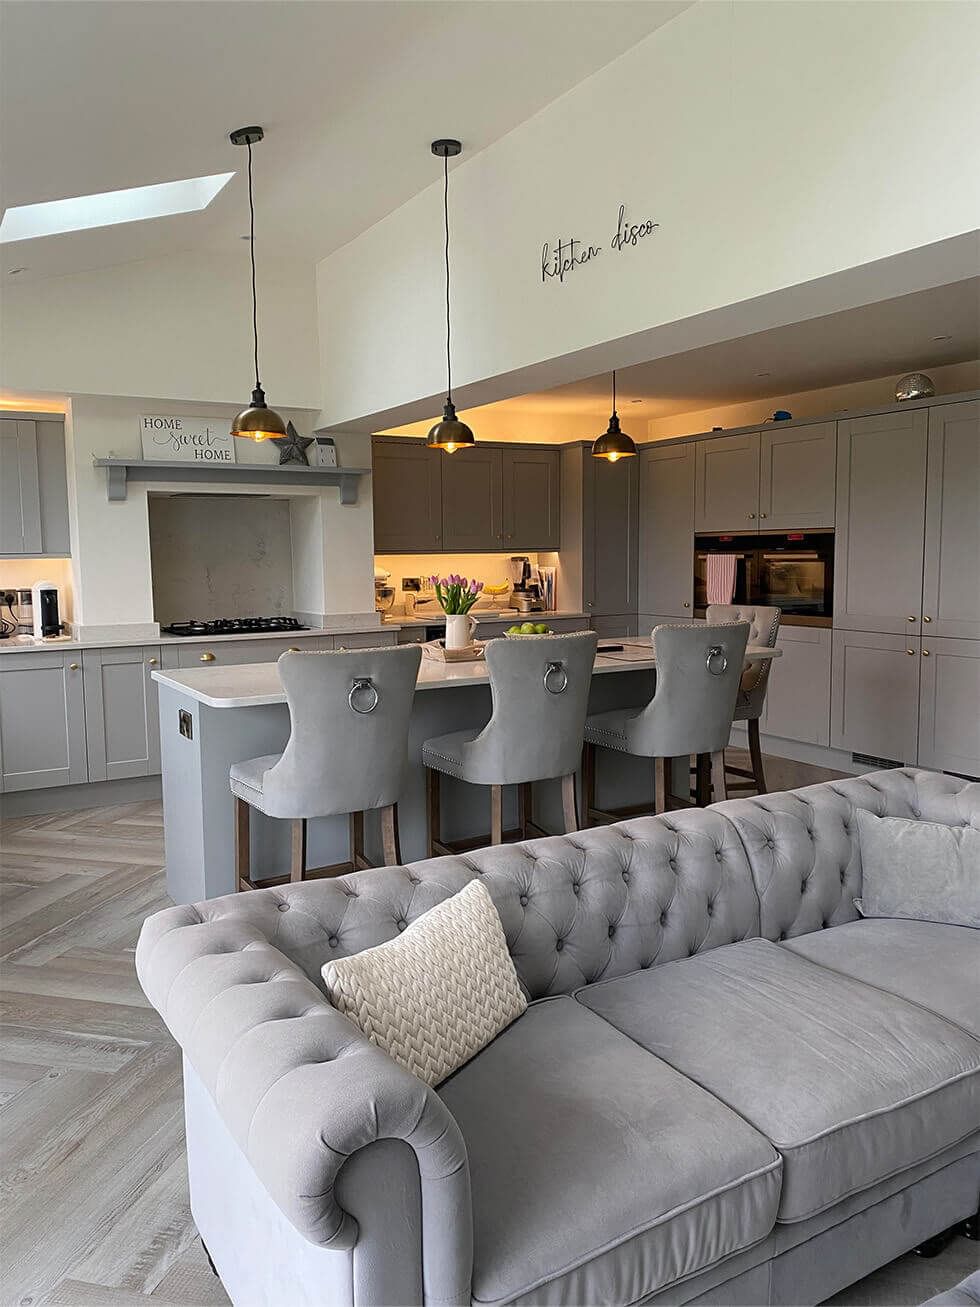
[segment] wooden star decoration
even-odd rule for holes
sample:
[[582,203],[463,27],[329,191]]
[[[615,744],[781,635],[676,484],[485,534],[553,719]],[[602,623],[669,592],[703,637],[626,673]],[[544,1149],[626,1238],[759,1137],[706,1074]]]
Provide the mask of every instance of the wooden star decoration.
[[272,442],[279,450],[279,465],[294,463],[309,466],[306,449],[314,443],[312,438],[301,437],[290,420],[287,424],[287,435],[283,437],[273,437]]

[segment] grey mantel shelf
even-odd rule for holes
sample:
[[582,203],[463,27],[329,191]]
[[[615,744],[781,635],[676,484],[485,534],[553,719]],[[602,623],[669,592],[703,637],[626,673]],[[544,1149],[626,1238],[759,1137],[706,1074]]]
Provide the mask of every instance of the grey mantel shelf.
[[214,483],[295,486],[301,485],[338,486],[341,505],[357,503],[359,479],[371,471],[365,468],[333,468],[311,467],[293,464],[279,466],[249,463],[221,464],[201,464],[154,460],[95,457],[94,466],[105,469],[108,501],[126,500],[128,481]]

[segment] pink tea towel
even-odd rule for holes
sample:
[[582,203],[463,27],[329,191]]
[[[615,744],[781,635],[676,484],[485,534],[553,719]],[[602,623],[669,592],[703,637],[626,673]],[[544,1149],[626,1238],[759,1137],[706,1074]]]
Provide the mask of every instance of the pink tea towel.
[[734,596],[738,557],[733,554],[708,554],[706,573],[706,598],[708,604],[731,604]]

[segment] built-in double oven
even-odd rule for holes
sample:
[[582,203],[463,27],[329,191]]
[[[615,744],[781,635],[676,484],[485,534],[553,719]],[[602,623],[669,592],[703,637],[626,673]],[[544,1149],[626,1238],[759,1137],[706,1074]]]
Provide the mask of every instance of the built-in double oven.
[[695,537],[694,582],[694,611],[697,616],[705,616],[708,600],[708,558],[710,554],[734,555],[735,560],[735,587],[731,602],[738,604],[772,606],[781,609],[783,619],[787,624],[831,626],[833,611],[833,580],[834,532],[794,532],[766,535],[699,535]]

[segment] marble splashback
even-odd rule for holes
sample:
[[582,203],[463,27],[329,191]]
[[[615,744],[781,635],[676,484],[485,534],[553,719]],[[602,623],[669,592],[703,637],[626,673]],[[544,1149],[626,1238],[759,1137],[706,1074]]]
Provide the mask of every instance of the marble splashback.
[[293,614],[292,559],[289,504],[287,499],[252,497],[194,495],[149,497],[149,525],[154,616],[163,625],[180,620]]

